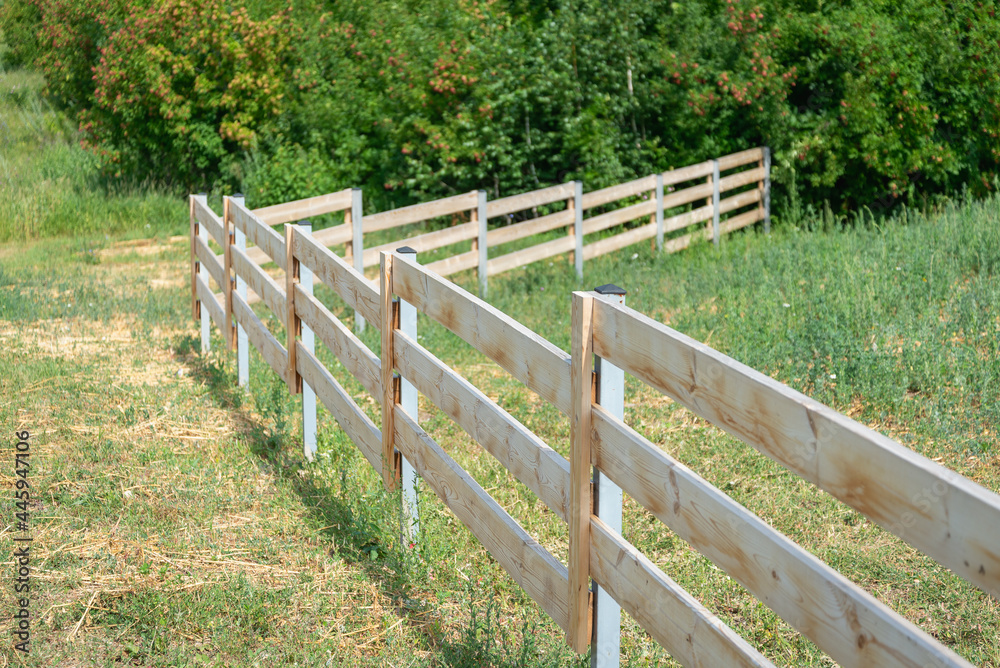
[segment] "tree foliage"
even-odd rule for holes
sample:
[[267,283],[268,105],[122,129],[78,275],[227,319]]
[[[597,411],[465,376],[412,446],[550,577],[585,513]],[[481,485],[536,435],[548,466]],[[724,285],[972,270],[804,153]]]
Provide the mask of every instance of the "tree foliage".
[[920,193],[947,194],[967,186],[980,193],[993,189],[1000,162],[1000,25],[992,3],[954,0],[946,12],[933,0],[844,0],[705,0],[636,2],[481,0],[372,0],[340,3],[300,0],[289,6],[274,0],[237,7],[215,0],[9,0],[0,11],[0,24],[8,41],[21,37],[6,58],[34,61],[45,70],[52,94],[77,116],[87,142],[104,157],[109,170],[171,181],[188,188],[243,187],[259,205],[357,185],[380,208],[484,187],[497,197],[580,177],[590,189],[760,144],[773,147],[777,188],[797,185],[806,199],[829,200],[834,208],[891,205]]

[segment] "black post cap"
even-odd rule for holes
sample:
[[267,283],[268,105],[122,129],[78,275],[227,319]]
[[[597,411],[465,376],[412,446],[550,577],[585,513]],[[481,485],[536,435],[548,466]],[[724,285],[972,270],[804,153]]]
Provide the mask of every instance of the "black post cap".
[[407,246],[402,246],[404,247],[397,248],[395,252],[402,254],[416,254],[417,250],[411,247]]
[[624,296],[628,293],[622,288],[610,283],[595,288],[594,291],[603,295],[615,295]]

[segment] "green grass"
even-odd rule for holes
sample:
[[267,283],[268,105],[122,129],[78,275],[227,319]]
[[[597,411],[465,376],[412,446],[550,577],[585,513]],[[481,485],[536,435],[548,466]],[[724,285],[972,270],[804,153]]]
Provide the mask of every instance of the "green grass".
[[[249,395],[236,389],[234,360],[215,335],[210,355],[198,354],[197,326],[190,318],[186,242],[168,238],[187,229],[184,201],[149,189],[117,194],[98,187],[58,113],[5,92],[19,72],[0,75],[0,110],[7,126],[2,165],[18,171],[10,196],[0,205],[0,378],[0,433],[33,432],[34,650],[28,658],[0,649],[13,665],[580,666],[555,627],[431,492],[422,493],[422,539],[415,547],[399,543],[398,497],[386,493],[363,457],[322,409],[319,456],[313,465],[301,461],[297,401],[253,353]],[[569,346],[570,293],[612,281],[629,290],[628,304],[854,417],[993,490],[1000,490],[1000,453],[996,431],[1000,333],[998,200],[954,205],[942,212],[805,232],[780,223],[769,237],[750,230],[670,256],[656,255],[646,243],[587,263],[585,281],[579,284],[566,257],[532,265],[490,280],[490,302],[565,349]],[[626,421],[757,514],[977,665],[1000,667],[999,605],[846,507],[686,410],[629,379]],[[627,498],[626,537],[779,665],[831,665],[829,658]],[[421,399],[421,423],[542,544],[565,559],[567,534],[561,522],[446,417]],[[565,455],[569,449],[567,419],[441,327],[420,317],[420,341]],[[641,628],[623,621],[623,665],[675,665]],[[379,405],[322,348],[319,355],[377,422]],[[84,211],[80,236],[69,213],[23,220],[18,211],[71,211]],[[0,579],[0,610],[13,609],[7,572]],[[349,322],[352,315],[322,287],[316,292]],[[10,486],[12,456],[7,448],[0,471]],[[370,327],[362,339],[378,351],[378,334]],[[474,290],[472,273],[454,278]]]

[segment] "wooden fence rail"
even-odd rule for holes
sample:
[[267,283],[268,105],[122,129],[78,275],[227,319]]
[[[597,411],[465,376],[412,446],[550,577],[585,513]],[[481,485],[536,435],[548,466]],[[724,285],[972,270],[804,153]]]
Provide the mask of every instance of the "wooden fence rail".
[[[343,211],[345,223],[316,232],[315,239],[326,247],[344,245],[344,257],[359,272],[379,264],[381,254],[405,246],[422,253],[468,243],[468,251],[456,251],[427,265],[441,277],[476,268],[481,296],[487,295],[488,277],[562,254],[571,254],[578,278],[582,279],[584,261],[653,238],[659,251],[673,252],[688,246],[693,240],[707,236],[717,244],[720,236],[763,220],[769,230],[770,153],[768,148],[756,148],[583,194],[581,182],[571,182],[490,201],[483,190],[363,216],[361,190],[353,189],[254,210],[254,246],[245,252],[248,258],[258,263],[275,262],[281,268],[283,261],[276,258],[273,238],[261,229],[323,214]],[[465,221],[433,231],[427,231],[365,249],[364,235],[396,229],[442,217]],[[490,257],[490,249],[561,229],[568,231],[565,237],[541,241],[530,246]],[[585,237],[648,218],[649,223],[585,244]],[[665,235],[696,224],[711,221],[704,233],[696,232],[665,241]],[[528,213],[533,217],[511,224],[512,217]],[[356,312],[357,330],[361,330],[367,320]],[[263,297],[254,291],[247,300],[251,305]],[[723,216],[751,206],[755,207],[722,220]],[[539,207],[557,210],[535,216]],[[587,217],[589,211],[612,208]],[[250,210],[237,213],[244,221]],[[720,178],[718,173],[739,170]],[[490,220],[502,222],[490,228]],[[736,193],[720,200],[726,192]]]
[[[221,219],[196,195],[191,202],[193,312],[204,324],[214,322],[232,347],[254,347],[292,392],[308,391],[325,406],[390,488],[404,482],[404,508],[418,528],[416,498],[406,501],[407,469],[435,492],[517,582],[566,633],[571,646],[582,653],[591,644],[594,666],[617,665],[620,605],[683,665],[772,666],[767,659],[620,535],[621,490],[729,575],[843,666],[970,666],[952,651],[660,449],[622,420],[621,402],[624,374],[631,375],[768,455],[1000,600],[1000,533],[983,529],[1000,525],[1000,496],[817,402],[625,306],[622,290],[573,293],[571,352],[565,352],[505,314],[414,260],[413,248],[381,253],[377,285],[300,225],[287,225],[284,239],[237,197],[228,198]],[[419,390],[567,523],[570,559],[565,565],[545,549],[420,427],[414,405]],[[439,322],[570,418],[571,444],[569,461],[417,341],[415,312]],[[381,332],[381,350],[372,351],[312,293],[312,280],[322,282]],[[380,423],[373,422],[314,353],[312,332],[382,407]],[[257,292],[286,330],[285,346],[267,329],[237,285],[237,280]],[[239,243],[241,233],[286,273],[283,282],[274,280]],[[558,186],[542,196],[498,203],[501,214],[571,192]],[[650,179],[590,199],[603,204],[650,186]],[[711,172],[760,156],[749,152],[711,165]],[[223,265],[209,249],[208,238],[223,245]],[[468,206],[474,198],[462,195],[448,206]],[[401,399],[406,382],[412,386],[413,404]],[[741,224],[736,216],[720,223],[720,231]],[[696,186],[686,197],[705,198],[705,186]],[[705,176],[704,165],[684,175]],[[714,233],[708,228],[686,236]]]

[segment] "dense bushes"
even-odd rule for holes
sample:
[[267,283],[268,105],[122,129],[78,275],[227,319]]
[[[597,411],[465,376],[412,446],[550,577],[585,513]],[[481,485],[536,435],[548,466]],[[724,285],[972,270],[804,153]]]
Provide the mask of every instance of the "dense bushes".
[[576,177],[594,187],[764,143],[775,149],[775,181],[780,194],[796,184],[806,199],[831,201],[833,208],[886,207],[920,193],[947,194],[968,185],[977,193],[993,189],[1000,160],[1000,27],[991,3],[955,0],[946,12],[929,0],[823,3],[806,0],[692,0],[685,2],[554,0],[545,3],[426,0],[335,3],[304,0],[292,6],[260,1],[236,10],[218,0],[146,0],[150,7],[120,0],[14,0],[3,5],[0,21],[8,42],[21,36],[7,58],[33,60],[45,69],[52,94],[70,108],[112,172],[144,173],[187,187],[243,187],[260,204],[352,186],[366,187],[366,199],[379,207],[479,188],[501,196]]

